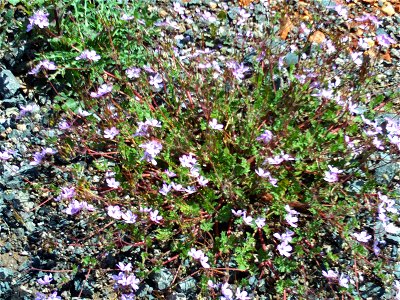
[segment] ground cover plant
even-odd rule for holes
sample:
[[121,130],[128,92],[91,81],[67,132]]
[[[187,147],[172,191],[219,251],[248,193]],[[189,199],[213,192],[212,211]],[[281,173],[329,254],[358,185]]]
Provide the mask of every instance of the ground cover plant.
[[[388,155],[392,162],[397,159],[400,147],[400,122],[396,114],[397,86],[388,86],[386,93],[377,92],[375,85],[379,72],[373,67],[397,40],[379,29],[382,21],[370,14],[353,15],[346,6],[334,3],[325,6],[317,1],[302,7],[294,3],[263,1],[255,3],[202,3],[198,1],[171,2],[160,12],[160,1],[138,1],[20,1],[9,8],[26,14],[26,21],[20,24],[20,38],[28,39],[37,52],[27,78],[32,86],[42,87],[52,98],[52,113],[48,121],[46,143],[33,146],[29,164],[49,175],[29,184],[29,188],[47,192],[47,197],[39,199],[34,211],[53,210],[63,225],[57,234],[66,237],[61,245],[48,243],[47,253],[53,256],[59,246],[74,252],[84,249],[79,260],[64,261],[71,269],[31,267],[30,271],[38,275],[36,299],[61,299],[65,297],[84,297],[85,287],[101,290],[106,287],[94,287],[96,279],[111,288],[109,299],[163,299],[186,291],[188,299],[360,299],[371,284],[380,288],[380,297],[400,299],[400,288],[391,239],[399,233],[397,178],[381,177],[379,155]],[[19,122],[29,122],[39,108],[33,103],[20,107]],[[338,29],[350,23],[365,33],[356,37]],[[1,149],[0,158],[5,164],[13,160],[13,149]],[[72,282],[77,274],[85,274],[77,289]],[[151,280],[166,283],[155,288]]]

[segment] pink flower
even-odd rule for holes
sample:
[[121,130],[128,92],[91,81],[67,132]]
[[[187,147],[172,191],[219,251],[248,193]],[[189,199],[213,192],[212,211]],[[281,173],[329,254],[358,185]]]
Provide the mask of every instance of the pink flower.
[[117,265],[117,266],[121,271],[126,272],[131,272],[132,270],[132,265],[133,264],[129,263],[125,265],[123,262],[119,262]]
[[192,168],[193,167],[197,164],[197,160],[193,155],[192,153],[189,153],[189,155],[184,155],[179,158],[179,160],[181,164],[182,167]]
[[255,140],[260,141],[261,141],[265,143],[266,144],[270,142],[272,140],[273,136],[272,132],[268,130],[265,130],[264,133],[263,133]]
[[388,47],[392,44],[396,44],[396,41],[386,34],[380,34],[376,36],[376,37],[378,44],[382,46],[383,47]]

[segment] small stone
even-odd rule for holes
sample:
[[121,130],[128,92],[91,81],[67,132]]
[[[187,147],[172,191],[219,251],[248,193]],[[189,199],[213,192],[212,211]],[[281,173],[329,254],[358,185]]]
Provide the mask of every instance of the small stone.
[[12,72],[8,70],[4,70],[0,72],[0,95],[4,98],[10,98],[14,96],[20,88],[20,86],[19,82],[16,78],[12,73]]
[[320,31],[315,31],[311,36],[310,34],[309,41],[311,42],[318,43],[316,44],[321,44],[325,39],[325,34]]
[[210,2],[209,5],[211,9],[215,10],[217,8],[217,4],[214,2]]
[[395,14],[395,10],[391,3],[387,2],[386,2],[381,9],[386,15],[391,16]]
[[17,130],[21,131],[25,131],[27,128],[26,124],[18,124],[16,125],[17,129]]

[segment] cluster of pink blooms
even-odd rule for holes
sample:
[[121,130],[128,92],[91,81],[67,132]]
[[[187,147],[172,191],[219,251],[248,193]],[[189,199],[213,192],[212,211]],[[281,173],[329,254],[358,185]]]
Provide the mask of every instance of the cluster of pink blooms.
[[44,61],[40,61],[28,74],[33,75],[37,75],[40,71],[41,69],[50,70],[56,70],[57,68],[56,64],[55,63],[48,60],[42,60]]
[[42,10],[39,10],[35,12],[34,13],[29,19],[29,23],[26,31],[28,32],[32,30],[34,25],[38,26],[40,28],[48,27],[49,25],[49,21],[48,19],[49,13],[46,12]]
[[112,275],[112,278],[115,282],[114,288],[125,292],[121,296],[120,300],[128,300],[136,298],[133,292],[125,293],[131,290],[136,291],[139,289],[138,283],[139,285],[140,281],[134,274],[130,274],[132,271],[132,264],[130,263],[126,264],[126,265],[122,262],[118,262],[117,266],[120,271],[117,275]]
[[[277,249],[281,256],[282,255],[288,257],[290,257],[291,253],[289,252],[293,249],[292,246],[288,243],[291,243],[294,232],[290,230],[286,230],[286,232],[282,234],[276,233],[273,234],[274,237],[278,239],[281,243],[277,246]],[[296,211],[292,209],[287,205],[286,204],[285,209],[287,213],[285,217],[285,220],[293,227],[298,227],[297,223],[299,218],[296,216],[300,214]]]
[[204,253],[202,250],[196,250],[195,248],[191,248],[189,252],[188,251],[188,255],[195,259],[195,260],[199,260],[203,268],[210,268],[210,266],[208,263],[208,258]]
[[111,84],[102,84],[97,91],[98,92],[91,92],[90,95],[93,98],[99,98],[111,92],[113,88],[113,85]]

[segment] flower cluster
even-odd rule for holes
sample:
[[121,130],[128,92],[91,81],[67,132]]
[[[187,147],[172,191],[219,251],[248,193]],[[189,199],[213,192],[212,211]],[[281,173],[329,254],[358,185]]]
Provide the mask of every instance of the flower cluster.
[[88,50],[86,49],[82,51],[80,55],[75,58],[77,60],[84,60],[96,62],[96,61],[100,60],[101,57],[93,50]]
[[34,25],[35,25],[42,29],[49,26],[49,21],[48,19],[49,13],[46,12],[42,10],[39,10],[35,12],[34,13],[29,19],[29,23],[26,31],[28,32],[32,30]]
[[150,130],[155,127],[159,128],[161,127],[161,123],[158,120],[154,119],[148,119],[144,122],[138,122],[138,127],[135,134],[133,135],[134,137],[139,136],[149,136],[150,134]]
[[112,275],[112,278],[115,282],[114,288],[123,292],[121,299],[134,299],[134,294],[131,290],[136,291],[139,289],[139,285],[140,281],[134,274],[130,274],[131,271],[132,273],[132,264],[130,263],[126,264],[126,265],[122,262],[118,262],[117,266],[120,271],[117,275]]
[[28,74],[33,75],[37,75],[40,71],[41,69],[50,70],[56,70],[57,68],[56,64],[54,62],[47,60],[42,60],[44,61],[40,61]]
[[195,260],[199,260],[203,268],[210,268],[210,266],[208,263],[208,257],[204,254],[202,250],[196,250],[195,248],[191,248],[189,252],[188,251],[188,255],[195,259]]
[[162,148],[163,148],[161,143],[159,141],[155,140],[151,140],[151,141],[144,143],[143,143],[138,146],[145,149],[145,151],[143,157],[142,156],[141,160],[147,160],[145,161],[150,162],[154,165],[157,165],[157,163],[155,159],[157,155],[161,152]]
[[94,98],[99,98],[111,92],[113,88],[114,87],[110,84],[102,84],[99,88],[97,92],[92,92],[91,91],[90,96]]
[[292,241],[293,238],[292,237],[294,234],[294,232],[289,230],[286,230],[286,232],[282,234],[276,233],[273,234],[273,236],[279,240],[280,240],[281,243],[277,246],[277,250],[279,251],[280,255],[283,255],[287,257],[290,257],[291,253],[289,252],[292,250],[292,246],[288,244]]
[[67,208],[65,209],[65,213],[69,215],[73,215],[77,214],[83,210],[90,211],[88,212],[93,212],[95,209],[93,205],[89,204],[85,201],[82,201],[72,200],[69,204]]
[[398,209],[395,206],[395,201],[380,193],[378,193],[378,196],[381,201],[381,202],[378,206],[378,220],[380,220],[381,221],[386,232],[390,234],[396,234],[400,232],[400,228],[394,225],[394,224],[390,219],[386,213],[390,213],[398,215],[399,213]]
[[41,151],[35,152],[33,156],[33,158],[34,160],[30,162],[30,166],[31,165],[35,166],[41,164],[43,160],[46,156],[47,155],[52,155],[56,153],[57,151],[51,148],[46,148]]
[[338,175],[344,172],[342,171],[344,170],[339,170],[339,169],[330,165],[328,165],[329,171],[325,171],[324,180],[330,183],[333,183],[338,181],[339,180]]
[[350,278],[344,274],[340,274],[340,277],[338,273],[332,270],[327,270],[329,271],[322,271],[322,275],[330,281],[328,282],[336,282],[341,286],[347,288],[349,287]]
[[53,293],[47,296],[45,294],[38,292],[35,296],[35,300],[62,300],[61,296],[58,296],[58,295],[57,291],[54,291]]

